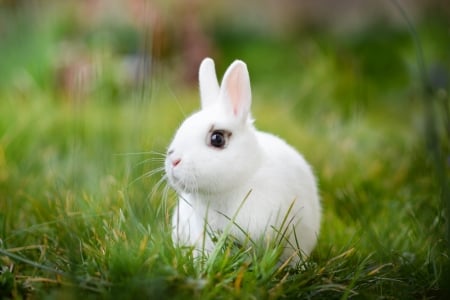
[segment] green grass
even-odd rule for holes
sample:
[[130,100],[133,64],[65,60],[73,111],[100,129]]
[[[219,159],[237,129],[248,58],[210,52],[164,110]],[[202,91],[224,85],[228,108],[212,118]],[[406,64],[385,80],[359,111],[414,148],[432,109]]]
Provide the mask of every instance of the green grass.
[[[314,166],[320,182],[324,211],[323,229],[318,246],[312,257],[297,270],[277,267],[272,248],[254,250],[227,248],[203,267],[193,259],[189,252],[174,248],[170,241],[169,215],[174,199],[173,193],[164,201],[160,192],[152,193],[152,188],[160,177],[141,177],[162,164],[149,151],[163,152],[172,132],[183,118],[178,105],[190,110],[197,100],[191,95],[180,104],[168,95],[159,95],[147,103],[125,102],[119,105],[88,103],[77,106],[70,103],[59,103],[40,95],[22,102],[9,95],[2,103],[1,112],[0,168],[2,259],[3,269],[0,282],[4,296],[24,296],[28,294],[57,297],[69,294],[109,297],[160,296],[174,297],[197,296],[204,298],[255,297],[327,297],[336,298],[354,296],[430,297],[438,293],[442,266],[446,259],[443,237],[444,217],[433,172],[416,130],[411,130],[417,104],[410,105],[410,123],[385,115],[382,108],[364,112],[358,117],[343,120],[338,113],[328,113],[321,123],[271,104],[255,103],[256,124],[282,135],[304,153]],[[377,122],[377,114],[383,114],[383,122]]]
[[[232,36],[218,36],[216,43],[225,49],[222,69],[235,55],[247,61],[254,83],[254,113],[257,127],[280,135],[302,152],[312,164],[319,179],[323,208],[322,230],[317,247],[310,258],[294,268],[278,263],[276,245],[237,246],[230,237],[224,240],[220,251],[203,259],[194,259],[190,249],[175,248],[171,243],[170,216],[177,195],[157,185],[163,174],[151,172],[162,166],[161,156],[180,122],[199,105],[195,88],[182,88],[169,77],[161,74],[145,87],[144,93],[138,88],[128,90],[111,82],[107,72],[114,68],[115,58],[102,57],[100,62],[105,68],[100,84],[84,97],[68,98],[55,91],[46,78],[33,81],[35,74],[23,83],[2,82],[0,93],[0,298],[131,298],[225,299],[340,298],[432,299],[444,295],[449,266],[445,207],[441,199],[442,187],[435,169],[433,157],[427,149],[424,105],[415,66],[414,49],[407,32],[394,32],[382,28],[377,31],[396,43],[393,56],[375,37],[372,47],[383,48],[377,60],[386,57],[400,67],[396,68],[395,81],[385,80],[374,57],[378,52],[368,45],[371,41],[363,35],[347,40],[321,35],[304,36],[300,41],[276,41],[257,38],[243,48],[228,49]],[[446,98],[438,95],[432,106],[440,144],[431,145],[448,154],[449,145],[445,130],[447,120],[441,104],[448,100],[448,86]],[[424,50],[438,53],[436,44]],[[299,52],[308,59],[294,59]],[[283,57],[273,54],[285,49]],[[45,68],[46,57],[41,59]]]

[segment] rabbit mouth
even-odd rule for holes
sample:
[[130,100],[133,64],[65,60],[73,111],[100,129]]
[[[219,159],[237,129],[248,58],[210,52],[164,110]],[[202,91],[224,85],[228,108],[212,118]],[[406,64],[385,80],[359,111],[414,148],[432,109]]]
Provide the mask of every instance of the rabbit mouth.
[[197,186],[196,181],[190,178],[186,178],[180,177],[174,174],[173,170],[172,172],[169,172],[168,176],[170,185],[178,192],[191,193],[195,193],[197,190]]

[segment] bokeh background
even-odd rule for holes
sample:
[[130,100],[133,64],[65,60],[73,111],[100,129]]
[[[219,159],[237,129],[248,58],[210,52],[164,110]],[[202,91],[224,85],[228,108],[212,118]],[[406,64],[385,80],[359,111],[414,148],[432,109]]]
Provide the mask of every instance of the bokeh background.
[[[449,4],[436,0],[428,1],[412,0],[400,2],[388,1],[257,1],[212,3],[200,0],[181,1],[104,1],[100,0],[82,1],[3,1],[1,8],[1,58],[1,87],[23,89],[30,85],[51,89],[68,97],[109,96],[112,101],[127,98],[125,93],[142,89],[151,90],[151,82],[174,79],[174,89],[187,85],[196,85],[199,61],[207,55],[216,59],[220,73],[234,58],[241,58],[249,64],[256,85],[263,85],[260,81],[285,82],[281,88],[301,85],[309,64],[318,56],[331,60],[344,78],[334,78],[334,80],[363,81],[365,89],[373,81],[381,81],[385,88],[412,86],[418,74],[414,42],[403,14],[406,14],[418,31],[419,38],[425,53],[427,66],[433,74],[434,84],[445,85],[445,70],[448,60],[448,26]],[[107,85],[112,95],[98,95],[101,85]],[[369,96],[362,91],[357,100],[364,101]]]

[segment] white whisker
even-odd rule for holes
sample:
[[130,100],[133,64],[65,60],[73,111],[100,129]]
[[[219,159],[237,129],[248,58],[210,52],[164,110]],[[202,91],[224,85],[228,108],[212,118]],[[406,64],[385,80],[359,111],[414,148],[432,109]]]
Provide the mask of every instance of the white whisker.
[[138,179],[149,178],[155,175],[156,174],[160,173],[164,171],[164,168],[160,167],[158,168],[156,168],[151,170],[147,172],[146,172],[137,178]]
[[119,156],[124,156],[141,155],[156,155],[165,156],[165,154],[160,152],[154,151],[145,151],[141,152],[134,152],[116,153],[112,155]]
[[159,162],[157,163],[164,162],[165,160],[165,158],[148,158],[150,159],[146,159],[137,163],[136,166],[145,165],[143,164],[154,162]]
[[164,167],[160,167],[153,169],[143,174],[132,180],[129,184],[130,185],[131,185],[145,178],[150,178],[157,174],[164,172]]
[[166,175],[163,175],[157,182],[153,187],[151,193],[152,195],[156,194],[156,193],[161,185],[162,185],[162,183],[166,181],[167,177]]

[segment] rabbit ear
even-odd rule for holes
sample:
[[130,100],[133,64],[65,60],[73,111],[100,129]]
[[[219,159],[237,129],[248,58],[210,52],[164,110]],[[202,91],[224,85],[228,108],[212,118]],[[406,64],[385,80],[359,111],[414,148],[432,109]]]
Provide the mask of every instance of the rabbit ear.
[[239,60],[236,60],[230,65],[225,74],[222,83],[220,94],[221,101],[224,101],[225,106],[229,108],[232,115],[238,118],[244,122],[246,122],[249,118],[251,103],[251,91],[249,74],[245,63]]
[[204,108],[208,106],[216,100],[219,94],[219,84],[217,78],[215,69],[214,62],[211,58],[205,58],[202,62],[199,68],[199,84],[201,100],[201,107]]

